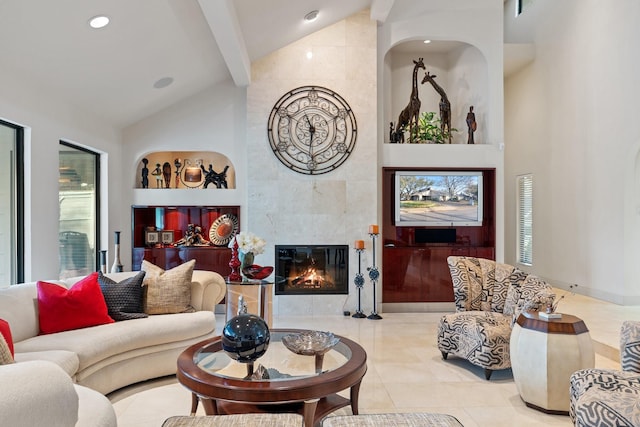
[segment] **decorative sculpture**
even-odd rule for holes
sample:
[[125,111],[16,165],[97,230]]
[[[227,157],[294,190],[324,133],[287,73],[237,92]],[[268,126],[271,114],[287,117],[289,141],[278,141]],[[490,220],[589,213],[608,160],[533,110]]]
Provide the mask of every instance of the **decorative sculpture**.
[[200,167],[202,171],[205,175],[205,179],[203,188],[207,188],[210,183],[212,183],[218,188],[228,188],[226,177],[227,170],[229,169],[229,165],[225,166],[222,172],[218,173],[213,170],[212,164],[209,164],[209,168],[207,172],[202,164]]
[[177,159],[174,159],[175,173],[176,177],[175,178],[175,188],[178,188],[179,186],[180,177],[180,173],[182,165],[181,161],[179,158],[175,158]]
[[[441,97],[439,105],[441,125],[441,130],[443,135],[448,135],[449,144],[451,141],[451,106],[447,96],[443,88],[435,82],[436,75],[431,75],[428,71],[422,80],[422,84],[429,82]],[[446,127],[446,133],[444,132]]]
[[164,162],[162,168],[163,177],[164,177],[165,188],[170,188],[171,175],[172,173],[171,166],[169,162]]
[[155,177],[156,181],[156,188],[162,188],[162,183],[163,179],[162,174],[161,167],[160,163],[156,163],[156,168],[150,173]]
[[414,127],[417,127],[421,103],[418,96],[417,73],[419,69],[425,69],[423,58],[419,58],[419,60],[414,62],[412,85],[412,90],[409,103],[400,113],[396,126],[395,135],[393,135],[392,140],[399,143],[404,143],[404,132],[407,127],[409,128],[409,140],[412,141],[412,131]]
[[200,225],[194,224],[188,224],[187,229],[184,236],[179,240],[175,242],[175,246],[210,246],[213,244],[208,241],[203,237],[202,233],[202,229]]
[[477,127],[477,123],[475,117],[475,113],[473,112],[474,108],[473,106],[470,106],[470,108],[466,118],[466,122],[468,127],[468,139],[467,143],[470,144],[474,144],[474,132],[476,131]]
[[142,184],[142,188],[148,188],[149,181],[148,178],[149,170],[147,166],[149,161],[145,158],[142,159],[143,167],[141,171]]

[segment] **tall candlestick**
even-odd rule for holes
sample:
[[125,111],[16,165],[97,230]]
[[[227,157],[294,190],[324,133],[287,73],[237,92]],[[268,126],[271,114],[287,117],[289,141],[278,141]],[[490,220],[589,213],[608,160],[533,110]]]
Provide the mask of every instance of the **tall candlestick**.
[[[364,250],[364,241],[357,240],[355,249],[358,255],[358,272],[354,278],[354,282],[357,288],[358,292],[358,307],[356,311],[352,316],[354,318],[365,318],[366,316],[363,312],[361,308],[361,292],[365,282],[364,278],[361,272],[361,255]],[[359,242],[363,243],[362,244],[362,248],[357,247]]]
[[364,249],[364,240],[356,240],[354,244],[354,248],[357,249]]
[[367,268],[369,273],[369,277],[372,283],[373,291],[373,310],[371,314],[366,318],[373,320],[379,320],[383,318],[377,313],[376,306],[376,292],[377,282],[379,278],[379,272],[376,266],[375,260],[375,256],[376,238],[378,234],[378,225],[370,225],[370,236],[372,239],[372,266]]

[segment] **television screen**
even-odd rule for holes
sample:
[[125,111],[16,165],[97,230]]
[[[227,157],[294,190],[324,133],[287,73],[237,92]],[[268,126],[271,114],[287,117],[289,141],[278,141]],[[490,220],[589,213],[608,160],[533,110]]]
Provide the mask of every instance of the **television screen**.
[[397,171],[395,177],[395,226],[481,226],[483,218],[482,179],[482,171]]

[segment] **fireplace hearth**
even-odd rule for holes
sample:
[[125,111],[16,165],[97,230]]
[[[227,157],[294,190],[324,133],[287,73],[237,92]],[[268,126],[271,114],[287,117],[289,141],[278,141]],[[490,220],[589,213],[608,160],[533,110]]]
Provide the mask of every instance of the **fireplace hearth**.
[[275,245],[275,295],[338,294],[348,294],[348,270],[349,262],[347,245]]

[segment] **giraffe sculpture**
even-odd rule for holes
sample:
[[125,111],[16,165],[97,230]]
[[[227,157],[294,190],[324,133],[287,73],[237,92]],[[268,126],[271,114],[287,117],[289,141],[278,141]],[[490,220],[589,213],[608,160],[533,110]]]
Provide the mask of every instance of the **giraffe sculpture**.
[[409,138],[411,142],[413,126],[417,127],[421,103],[418,96],[418,90],[417,77],[418,69],[425,69],[423,58],[419,58],[419,60],[414,62],[412,86],[412,90],[409,103],[400,113],[396,127],[394,140],[397,142],[404,142],[404,132],[408,124],[409,130]]
[[[441,125],[441,129],[443,136],[448,135],[448,143],[451,144],[451,108],[450,103],[446,94],[443,88],[435,82],[436,75],[431,75],[428,71],[422,80],[422,84],[429,82],[441,97],[440,101],[439,106]],[[447,132],[445,134],[445,127]]]

